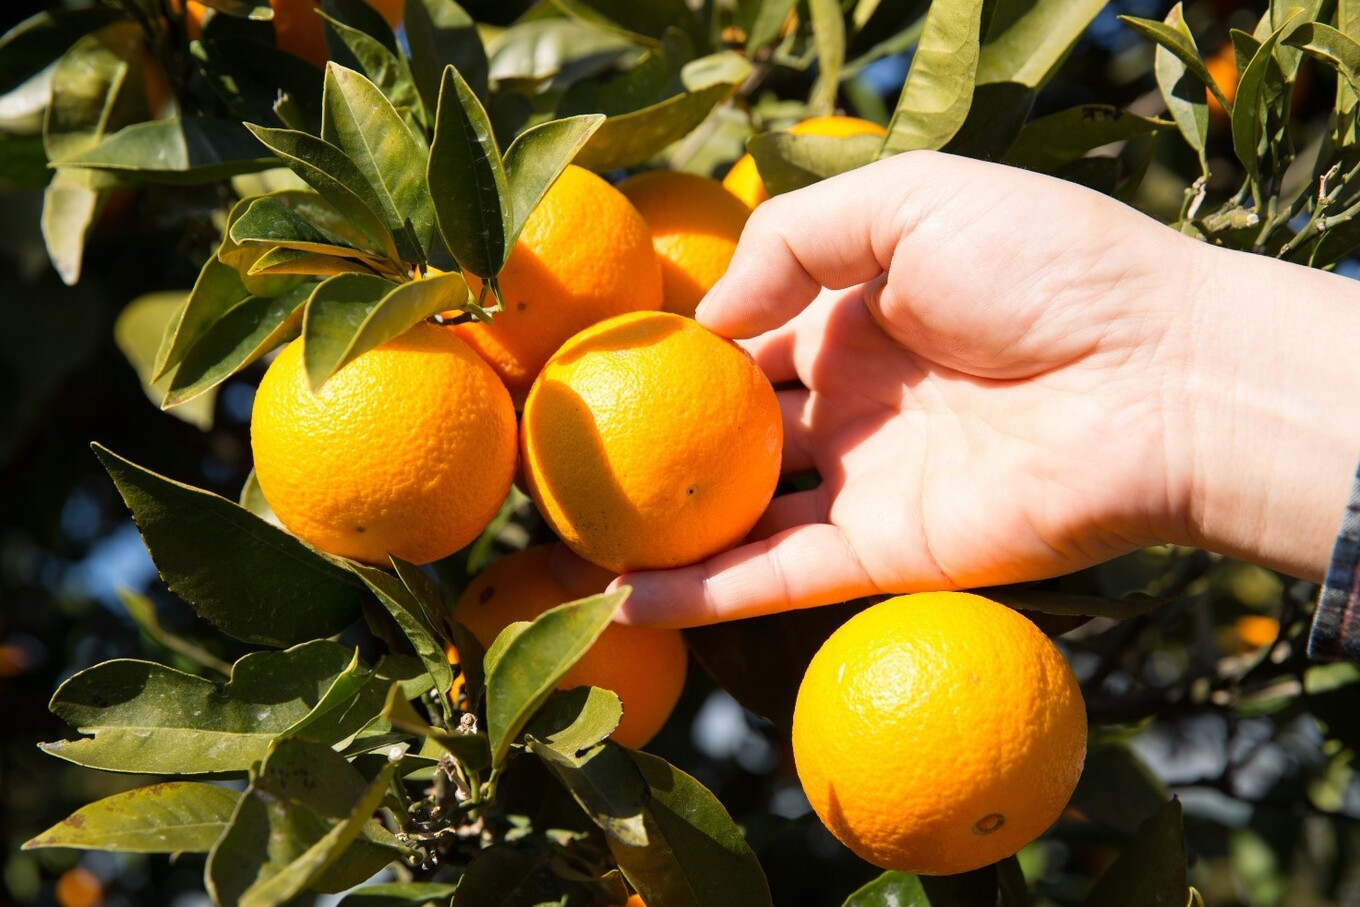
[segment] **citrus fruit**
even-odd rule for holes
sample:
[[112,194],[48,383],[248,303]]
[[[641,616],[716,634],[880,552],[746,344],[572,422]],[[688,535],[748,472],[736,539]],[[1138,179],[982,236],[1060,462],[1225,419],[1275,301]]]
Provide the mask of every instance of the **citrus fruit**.
[[104,902],[103,887],[98,877],[88,869],[78,866],[65,871],[58,879],[55,886],[54,894],[59,907],[96,907]]
[[783,442],[779,404],[768,380],[745,351],[690,319],[669,313],[631,313],[596,324],[571,338],[549,361],[527,398],[522,423],[521,446],[528,491],[555,532],[583,558],[614,571],[674,567],[697,562],[740,542],[769,503],[778,477]]
[[[559,690],[588,685],[610,690],[618,695],[623,707],[622,721],[612,736],[617,743],[634,748],[642,747],[655,736],[672,712],[684,686],[687,668],[687,651],[680,632],[611,624],[558,684]],[[549,569],[551,546],[536,546],[500,559],[477,576],[453,608],[453,618],[468,628],[483,646],[489,648],[497,635],[510,623],[532,620],[545,611],[578,598],[555,581]]]
[[506,309],[497,313],[492,324],[468,323],[455,328],[496,370],[517,402],[521,402],[544,363],[562,343],[578,331],[608,317],[631,311],[660,309],[662,301],[661,271],[645,220],[619,191],[591,172],[572,165],[565,170],[532,213],[499,278]]
[[1280,626],[1278,619],[1264,615],[1247,615],[1238,618],[1234,624],[1234,632],[1243,649],[1257,649],[1274,643],[1279,636]]
[[692,317],[700,300],[727,269],[750,209],[715,180],[694,174],[671,171],[654,171],[633,176],[620,183],[619,188],[640,212],[650,229],[663,274],[663,310]]
[[204,21],[208,8],[198,0],[170,0],[170,9],[177,15],[182,13],[184,20],[184,25],[187,35],[191,39],[198,39],[201,35]]
[[[858,135],[884,135],[886,131],[880,124],[854,117],[842,116],[823,116],[809,119],[794,125],[788,131],[795,135],[817,135],[835,137],[846,137]],[[721,182],[724,187],[752,208],[770,198],[753,158],[745,153],[731,168]]]
[[513,408],[505,390],[489,367],[446,328],[422,322],[401,336],[355,358],[313,393],[303,366],[301,341],[292,343],[279,354],[262,379],[252,409],[251,438],[256,474],[262,493],[287,529],[321,550],[370,563],[386,564],[389,553],[420,564],[446,556],[472,541],[495,514],[507,495],[514,469],[516,429]]
[[[455,708],[462,709],[468,704],[464,700],[464,695],[466,688],[466,681],[464,673],[459,669],[455,677],[449,693],[449,699]],[[446,657],[450,665],[456,666],[461,665],[461,657],[456,647],[449,643],[446,647]]]
[[1009,856],[1037,837],[1058,818],[1075,788],[1086,753],[1086,715],[1080,691],[1068,664],[1053,643],[1019,613],[975,594],[942,592],[897,597],[868,608],[837,629],[814,656],[801,683],[795,707],[792,741],[797,773],[812,807],[830,831],[859,856],[880,867],[926,875],[963,873]]
[[[1212,55],[1204,62],[1210,74],[1230,103],[1234,101],[1239,79],[1236,61],[1236,54],[1232,41],[1227,41]],[[1226,118],[1228,114],[1211,90],[1205,88],[1209,112],[1216,118]]]

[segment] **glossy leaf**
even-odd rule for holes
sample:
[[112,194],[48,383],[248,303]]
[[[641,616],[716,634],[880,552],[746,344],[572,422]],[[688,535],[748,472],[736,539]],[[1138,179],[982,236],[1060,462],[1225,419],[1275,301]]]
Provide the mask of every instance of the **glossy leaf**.
[[384,798],[397,765],[389,761],[370,783],[330,747],[299,740],[286,740],[276,745],[243,795],[229,827],[211,852],[204,875],[215,904],[249,907],[283,904],[307,888],[335,892],[362,882],[397,856],[395,839],[371,817]]
[[640,770],[651,794],[643,815],[648,844],[637,848],[609,838],[610,849],[625,875],[646,902],[677,907],[734,904],[755,907],[772,904],[768,884],[756,858],[736,824],[716,797],[695,779],[659,758],[640,751],[629,755]]
[[924,27],[886,136],[882,140],[880,157],[914,149],[938,149],[944,146],[964,122],[972,99],[979,54],[979,37],[984,0],[965,0],[957,3],[933,3],[927,13]]
[[525,733],[539,740],[541,744],[569,756],[574,756],[595,746],[610,736],[617,728],[622,716],[622,706],[617,695],[611,691],[592,687],[577,687],[554,692],[526,726]]
[[26,842],[22,848],[64,847],[134,853],[207,853],[227,825],[239,797],[236,791],[217,785],[198,782],[166,782],[113,795],[86,805],[61,822]]
[[772,196],[785,193],[810,185],[828,177],[852,170],[873,161],[882,139],[873,135],[838,137],[812,135],[800,136],[785,132],[770,132],[755,135],[747,140],[747,150],[755,160],[762,180]]
[[1037,93],[1034,89],[1012,82],[984,83],[975,87],[972,103],[964,122],[942,150],[949,153],[989,160],[1000,160],[1006,155],[1027,122]]
[[488,96],[488,59],[474,20],[455,0],[405,0],[405,31],[410,50],[410,65],[416,84],[428,110],[436,110],[444,64],[452,64],[477,96],[483,98]]
[[1114,861],[1097,880],[1084,902],[1091,907],[1145,907],[1149,905],[1173,905],[1177,907],[1186,904],[1189,892],[1187,863],[1181,805],[1178,799],[1173,798],[1142,824],[1131,842],[1123,847]]
[[463,270],[483,278],[493,278],[505,263],[512,245],[509,240],[514,213],[500,153],[485,109],[463,77],[451,65],[444,70],[439,96],[434,139],[429,154],[427,177],[440,232],[446,246]]
[[[156,356],[164,336],[187,302],[188,293],[184,291],[168,291],[143,295],[128,303],[120,312],[114,325],[114,338],[120,350],[136,371],[149,400],[159,407],[171,382],[169,375],[158,381],[151,380]],[[174,409],[171,414],[203,430],[212,426],[216,393],[208,391],[192,402]]]
[[363,274],[342,274],[319,284],[307,303],[302,329],[303,361],[313,392],[318,391],[330,377],[359,355],[405,332],[416,323],[438,312],[459,307],[467,297],[466,284],[459,274],[447,274],[398,285],[379,277]]
[[249,267],[248,276],[278,276],[282,275],[305,276],[324,279],[342,274],[374,274],[373,270],[363,263],[363,259],[346,258],[283,247],[274,247],[264,253]]
[[645,814],[649,798],[648,786],[625,748],[611,742],[589,748],[580,754],[560,749],[528,736],[527,749],[540,758],[551,774],[560,781],[590,818],[603,830],[610,841],[627,848],[644,848],[650,843]]
[[[453,684],[453,673],[447,658],[442,634],[426,620],[424,609],[412,593],[399,579],[380,569],[352,563],[351,568],[362,580],[396,622],[420,659],[433,682],[434,688],[447,695]],[[445,695],[440,697],[446,718],[452,718],[452,711]]]
[[324,100],[323,138],[339,149],[358,167],[369,187],[364,199],[377,199],[377,211],[396,240],[398,250],[405,261],[424,262],[434,228],[434,207],[421,165],[426,151],[385,96],[370,82],[358,73],[333,63],[327,66]]
[[238,500],[239,505],[272,525],[281,527],[281,523],[278,519],[271,506],[264,497],[253,468],[252,468],[247,477]]
[[988,866],[972,872],[950,876],[920,876],[898,871],[888,871],[850,895],[842,907],[996,907],[998,895],[998,881],[996,867]]
[[64,159],[62,165],[115,172],[144,181],[177,184],[190,184],[216,181],[241,173],[250,173],[276,166],[279,162],[237,122],[215,119],[186,118],[158,120],[133,124],[103,138],[89,149]]
[[1006,154],[1007,163],[1047,173],[1061,165],[1080,158],[1097,147],[1154,132],[1172,125],[1169,121],[1137,115],[1110,105],[1081,105],[1037,119],[1026,126]]
[[512,212],[512,220],[507,242],[513,247],[530,215],[556,180],[603,122],[604,115],[594,114],[549,121],[530,128],[518,136],[507,149],[503,163]]
[[326,640],[316,640],[288,650],[254,652],[235,663],[228,684],[219,684],[151,662],[129,659],[108,661],[76,674],[58,687],[49,706],[55,715],[89,737],[43,744],[43,750],[74,763],[100,769],[135,773],[188,775],[244,771],[264,756],[272,741],[310,714],[340,675],[353,670],[354,651]]
[[[199,615],[235,639],[281,647],[339,632],[357,617],[361,587],[350,574],[286,533],[225,498],[170,480],[140,467],[95,444],[94,450],[125,500],[167,587],[190,604]],[[221,571],[218,558],[229,557],[234,569]]]
[[1001,32],[990,34],[986,46],[982,48],[977,64],[977,79],[978,83],[1012,82],[1036,89],[1043,87],[1048,82],[1099,12],[1106,6],[1106,0],[1038,0]]
[[191,347],[229,310],[245,300],[251,295],[236,269],[222,262],[214,255],[205,262],[183,308],[167,330],[157,354],[152,374],[153,380],[158,381],[181,363]]
[[201,71],[210,88],[215,91],[230,114],[238,118],[238,122],[256,122],[273,123],[277,118],[290,127],[314,133],[320,129],[322,103],[322,88],[319,68],[312,63],[262,40],[209,28],[200,40]]
[[169,631],[162,624],[155,603],[147,596],[122,587],[117,590],[118,597],[129,617],[152,642],[168,651],[174,652],[204,668],[216,672],[225,678],[231,674],[231,666],[200,646]]
[[62,281],[69,286],[78,282],[81,273],[85,244],[102,207],[104,198],[103,190],[96,184],[92,185],[83,171],[59,169],[44,189],[40,226],[49,258]]
[[[251,266],[254,259],[267,248],[278,247],[324,255],[351,256],[371,259],[370,255],[358,248],[339,243],[308,220],[288,198],[278,195],[269,195],[244,200],[236,206],[240,213],[231,222],[226,236],[233,247],[230,252],[225,244],[218,256],[239,269]],[[252,244],[255,254],[245,258],[234,250]]]
[[629,591],[625,588],[613,592],[597,595],[553,608],[540,615],[508,644],[496,662],[487,666],[487,731],[491,741],[494,767],[503,765],[512,744],[524,726],[551,693],[563,676],[594,643],[627,597]]
[[284,163],[345,217],[366,241],[363,248],[376,254],[384,254],[395,260],[400,257],[392,235],[380,217],[381,206],[373,196],[362,170],[342,150],[319,138],[295,130],[273,129],[247,124],[252,133],[278,156]]
[[[1208,110],[1203,82],[1192,72],[1183,59],[1165,46],[1158,44],[1155,51],[1154,71],[1161,95],[1181,134],[1199,157],[1201,173],[1208,175],[1208,162],[1205,152],[1208,136]],[[1177,3],[1169,12],[1165,20],[1165,26],[1179,33],[1183,41],[1194,49],[1195,41],[1184,21],[1181,3]]]
[[[382,16],[365,3],[352,0],[345,7],[373,20],[372,26],[381,26],[382,40],[370,33],[368,25],[360,25],[356,22],[348,23],[331,15],[323,15],[332,31],[352,54],[366,78],[392,105],[404,121],[414,127],[423,122],[422,102],[406,59]],[[386,38],[392,38],[391,46],[386,43]]]
[[223,314],[188,351],[172,378],[162,405],[167,408],[180,405],[217,386],[267,353],[296,336],[301,326],[303,306],[311,292],[311,285],[303,285],[277,297],[249,297]]

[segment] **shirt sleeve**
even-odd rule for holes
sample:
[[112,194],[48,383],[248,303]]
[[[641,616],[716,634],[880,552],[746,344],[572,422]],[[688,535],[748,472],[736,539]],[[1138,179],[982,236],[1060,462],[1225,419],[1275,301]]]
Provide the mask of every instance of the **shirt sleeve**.
[[1345,660],[1360,663],[1360,469],[1358,469],[1314,616],[1308,646],[1308,656],[1320,660]]

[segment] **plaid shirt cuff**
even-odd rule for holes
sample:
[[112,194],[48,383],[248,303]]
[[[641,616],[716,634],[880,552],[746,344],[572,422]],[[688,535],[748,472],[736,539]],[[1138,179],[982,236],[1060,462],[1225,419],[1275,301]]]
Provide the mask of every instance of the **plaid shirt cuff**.
[[1356,480],[1344,515],[1315,613],[1308,645],[1308,656],[1321,660],[1346,660],[1360,663],[1360,470],[1357,470]]

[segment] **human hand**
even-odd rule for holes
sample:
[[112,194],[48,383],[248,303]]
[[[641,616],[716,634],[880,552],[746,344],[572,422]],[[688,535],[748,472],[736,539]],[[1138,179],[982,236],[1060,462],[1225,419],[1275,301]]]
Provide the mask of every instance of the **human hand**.
[[[1299,553],[1235,545],[1244,513],[1265,503],[1245,499],[1250,475],[1228,481],[1236,452],[1218,436],[1243,437],[1241,414],[1220,385],[1237,377],[1244,348],[1221,320],[1232,315],[1206,303],[1223,295],[1243,304],[1280,280],[1296,289],[1321,277],[1333,291],[1339,278],[1217,249],[1187,238],[1105,196],[1049,177],[935,153],[910,152],[767,202],[754,212],[727,274],[702,304],[697,318],[720,334],[742,338],[775,384],[802,384],[779,392],[785,419],[784,473],[817,472],[820,487],[775,498],[747,544],[691,567],[623,576],[635,590],[622,619],[655,625],[685,626],[834,602],[874,593],[975,587],[1037,579],[1076,570],[1148,544],[1171,541],[1218,546],[1310,572],[1334,529],[1352,459],[1308,498],[1327,528],[1309,533]],[[1257,323],[1252,356],[1288,325]],[[1266,406],[1252,425],[1269,425]]]

